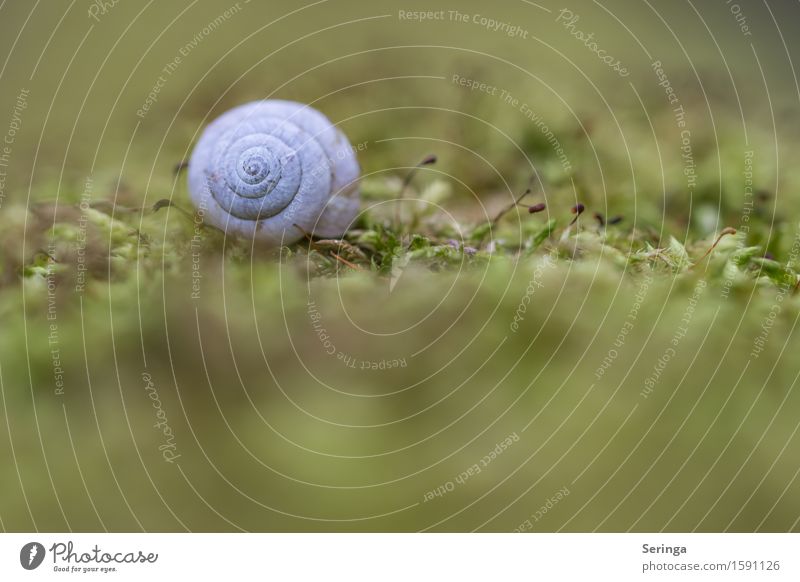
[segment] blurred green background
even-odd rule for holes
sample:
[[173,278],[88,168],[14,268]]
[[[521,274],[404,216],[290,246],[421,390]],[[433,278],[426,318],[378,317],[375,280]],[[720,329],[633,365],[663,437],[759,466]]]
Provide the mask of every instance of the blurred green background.
[[[724,226],[752,228],[735,240],[790,266],[798,221],[798,88],[790,60],[800,54],[787,26],[799,15],[795,3],[743,4],[747,32],[726,3],[506,2],[373,3],[333,0],[304,4],[281,1],[134,3],[7,3],[0,7],[0,134],[16,123],[0,200],[0,317],[0,425],[0,526],[7,531],[239,531],[627,531],[797,531],[800,518],[798,423],[797,300],[773,279],[736,273],[733,241],[701,269],[667,268],[655,253],[638,263],[625,254],[669,245],[670,234],[698,258]],[[414,181],[417,194],[446,183],[446,220],[436,213],[418,225],[423,235],[454,237],[509,203],[536,173],[537,191],[563,226],[577,200],[589,207],[582,236],[549,240],[561,259],[547,264],[545,252],[518,252],[544,221],[514,213],[498,231],[497,252],[432,269],[412,263],[392,291],[385,274],[319,271],[301,247],[277,253],[204,232],[199,298],[192,298],[192,227],[178,211],[139,212],[162,198],[189,209],[185,180],[172,174],[210,120],[237,104],[268,97],[313,103],[359,145],[366,208],[393,195],[406,170],[431,151],[440,159]],[[651,64],[660,60],[686,114],[697,184],[688,189],[680,128]],[[630,69],[622,79],[556,20],[562,7],[580,16],[575,25]],[[93,204],[86,245],[87,286],[77,291],[78,209],[82,196]],[[566,171],[542,132],[519,108],[524,102],[553,130],[572,164]],[[475,14],[520,27],[526,37],[505,35],[473,21]],[[612,235],[594,228],[590,213],[625,217]],[[416,22],[399,17],[399,11],[445,10],[445,20]],[[494,96],[453,83],[454,74],[498,88]],[[641,393],[670,346],[675,350],[646,399]],[[511,325],[525,295],[531,300],[516,330]],[[142,109],[160,76],[163,85],[148,111]],[[745,214],[750,179],[757,204]],[[612,349],[616,355],[606,372],[596,373]],[[450,9],[468,15],[468,23],[449,18]],[[626,322],[633,324],[621,345],[615,344]],[[694,300],[700,280],[710,283]]]

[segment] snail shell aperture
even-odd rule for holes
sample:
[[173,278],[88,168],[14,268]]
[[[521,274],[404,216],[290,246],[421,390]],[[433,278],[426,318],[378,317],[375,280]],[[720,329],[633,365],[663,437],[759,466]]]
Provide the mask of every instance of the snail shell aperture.
[[300,103],[278,100],[268,100],[245,104],[228,111],[209,124],[201,136],[190,158],[188,170],[189,191],[193,204],[203,211],[204,220],[225,232],[259,240],[273,246],[295,242],[306,232],[323,237],[338,237],[344,234],[359,212],[358,178],[360,171],[353,149],[345,135],[317,110]]

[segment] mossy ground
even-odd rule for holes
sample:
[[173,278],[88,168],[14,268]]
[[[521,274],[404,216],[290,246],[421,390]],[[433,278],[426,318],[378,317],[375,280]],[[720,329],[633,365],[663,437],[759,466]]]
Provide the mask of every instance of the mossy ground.
[[[629,222],[603,226],[588,207],[576,222],[568,207],[532,215],[517,206],[494,222],[508,200],[489,201],[489,220],[452,219],[437,208],[449,208],[447,182],[410,186],[398,213],[393,202],[366,211],[342,241],[307,240],[279,250],[262,249],[205,227],[195,241],[195,223],[174,207],[126,213],[112,207],[85,210],[87,237],[70,220],[40,228],[38,209],[17,211],[18,229],[27,221],[26,246],[42,250],[5,273],[2,350],[29,366],[4,362],[4,411],[14,435],[14,449],[3,452],[21,476],[4,481],[4,498],[22,501],[3,508],[5,527],[49,529],[235,529],[315,530],[516,529],[557,490],[570,490],[561,510],[536,523],[535,529],[785,530],[796,527],[796,493],[776,498],[777,489],[796,490],[793,464],[781,462],[795,438],[796,365],[785,359],[797,346],[796,264],[789,259],[794,232],[784,224],[780,245],[752,244],[767,232],[728,234],[703,258],[719,236],[698,237],[685,244]],[[425,498],[463,473],[512,433],[521,439],[480,474],[431,501]],[[145,389],[144,373],[153,381],[179,455],[179,467],[163,459],[164,439]],[[403,176],[365,185],[365,206],[398,195]],[[54,385],[54,347],[66,382],[62,393]],[[77,290],[78,248],[84,247],[85,286]],[[750,355],[767,322],[770,332],[757,358]],[[202,263],[202,281],[194,281],[193,253]],[[659,362],[673,344],[676,352],[662,371]],[[780,295],[780,313],[770,315]]]

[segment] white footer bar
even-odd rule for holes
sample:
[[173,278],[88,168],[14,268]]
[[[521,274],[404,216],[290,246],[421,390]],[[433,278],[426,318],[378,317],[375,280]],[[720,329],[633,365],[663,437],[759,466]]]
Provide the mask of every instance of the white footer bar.
[[356,581],[497,580],[738,580],[767,581],[800,580],[800,534],[6,534],[0,535],[0,580],[176,580],[198,575],[199,579],[309,581]]

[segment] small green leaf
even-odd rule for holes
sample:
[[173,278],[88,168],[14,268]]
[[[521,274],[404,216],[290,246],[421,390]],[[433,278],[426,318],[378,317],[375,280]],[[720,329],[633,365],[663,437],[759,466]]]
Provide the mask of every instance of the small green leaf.
[[546,240],[551,236],[555,229],[557,224],[557,219],[550,219],[544,226],[533,238],[531,242],[531,250],[535,250]]
[[669,258],[673,261],[675,268],[682,271],[691,263],[689,255],[685,248],[685,246],[672,236],[670,236],[668,251]]

